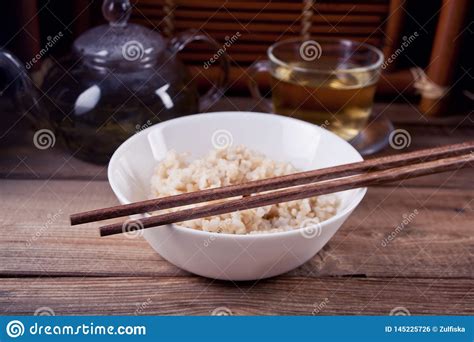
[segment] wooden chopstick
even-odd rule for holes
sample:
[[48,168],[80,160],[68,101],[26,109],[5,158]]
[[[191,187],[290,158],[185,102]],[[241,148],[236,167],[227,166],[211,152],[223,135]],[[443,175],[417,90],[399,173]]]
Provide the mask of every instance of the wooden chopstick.
[[[474,162],[474,152],[469,154],[452,157],[379,171],[325,181],[314,184],[289,188],[253,196],[249,196],[220,203],[207,205],[145,218],[127,222],[138,229],[142,229],[200,218],[223,214],[236,211],[244,210],[279,203],[302,199],[335,192],[363,187],[383,183],[398,181],[410,178],[457,169],[468,167],[474,167],[470,163]],[[100,227],[100,235],[105,236],[117,234],[124,232],[124,225],[120,223]]]
[[315,170],[300,172],[284,176],[276,177],[239,184],[160,198],[79,213],[71,215],[71,225],[75,225],[118,217],[187,205],[233,197],[248,195],[256,193],[312,183],[329,179],[348,176],[363,172],[389,169],[394,167],[408,165],[414,162],[427,161],[449,156],[453,156],[472,151],[474,147],[474,141],[450,145],[372,159],[366,161],[353,163]]

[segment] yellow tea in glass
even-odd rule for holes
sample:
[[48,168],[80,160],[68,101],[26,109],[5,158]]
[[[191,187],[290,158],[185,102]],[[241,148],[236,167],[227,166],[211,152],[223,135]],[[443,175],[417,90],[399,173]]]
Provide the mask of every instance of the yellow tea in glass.
[[[369,45],[346,40],[317,41],[294,39],[279,42],[269,48],[268,53],[269,60],[256,63],[253,67],[253,72],[269,71],[271,75],[272,106],[271,111],[307,121],[321,126],[332,131],[347,140],[353,139],[365,126],[371,112],[376,85],[378,80],[383,56],[379,50]],[[259,96],[256,83],[252,81],[250,88],[254,96]]]

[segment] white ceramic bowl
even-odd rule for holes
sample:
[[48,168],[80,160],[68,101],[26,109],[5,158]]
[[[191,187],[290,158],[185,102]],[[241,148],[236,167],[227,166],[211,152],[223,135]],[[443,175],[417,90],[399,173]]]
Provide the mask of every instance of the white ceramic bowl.
[[[155,166],[170,149],[191,154],[191,158],[201,157],[214,148],[215,144],[232,143],[236,145],[242,144],[275,160],[291,162],[297,169],[306,170],[331,166],[363,160],[360,154],[348,143],[334,134],[322,128],[296,119],[270,114],[246,112],[218,112],[183,117],[157,124],[135,135],[122,144],[113,155],[108,168],[109,183],[121,204],[147,199],[150,192],[150,180]],[[228,280],[252,280],[270,277],[287,272],[303,264],[315,255],[336,232],[364,197],[366,188],[337,193],[342,203],[336,215],[318,226],[278,233],[250,235],[220,234],[194,230],[174,224],[143,230],[143,236],[161,256],[178,267],[205,277]]]

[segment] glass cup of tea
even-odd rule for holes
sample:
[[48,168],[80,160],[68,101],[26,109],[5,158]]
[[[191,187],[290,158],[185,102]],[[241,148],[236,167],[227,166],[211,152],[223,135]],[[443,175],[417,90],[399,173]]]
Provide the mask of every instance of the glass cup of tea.
[[[321,126],[332,131],[347,141],[354,140],[366,126],[371,113],[376,85],[379,78],[384,57],[381,51],[371,45],[343,39],[319,40],[307,40],[300,38],[278,41],[267,50],[268,60],[255,62],[249,69],[250,79],[249,86],[252,96],[259,100],[259,107],[265,111],[272,112],[304,120]],[[256,79],[257,75],[263,71],[271,74],[271,93],[272,103],[262,97]]]

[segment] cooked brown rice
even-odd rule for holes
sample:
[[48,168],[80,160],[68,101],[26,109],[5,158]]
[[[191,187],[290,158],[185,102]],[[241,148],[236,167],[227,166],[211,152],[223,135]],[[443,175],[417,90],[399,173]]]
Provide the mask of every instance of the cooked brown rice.
[[[170,151],[163,160],[159,163],[151,180],[152,197],[156,198],[240,183],[293,173],[297,171],[291,164],[272,160],[243,146],[211,150],[205,157],[192,161],[188,161],[186,154],[179,154],[174,151]],[[337,195],[324,195],[312,198],[283,203],[210,217],[183,222],[181,225],[198,230],[236,234],[249,234],[285,231],[305,226],[309,222],[313,224],[323,221],[335,215],[339,204]]]

